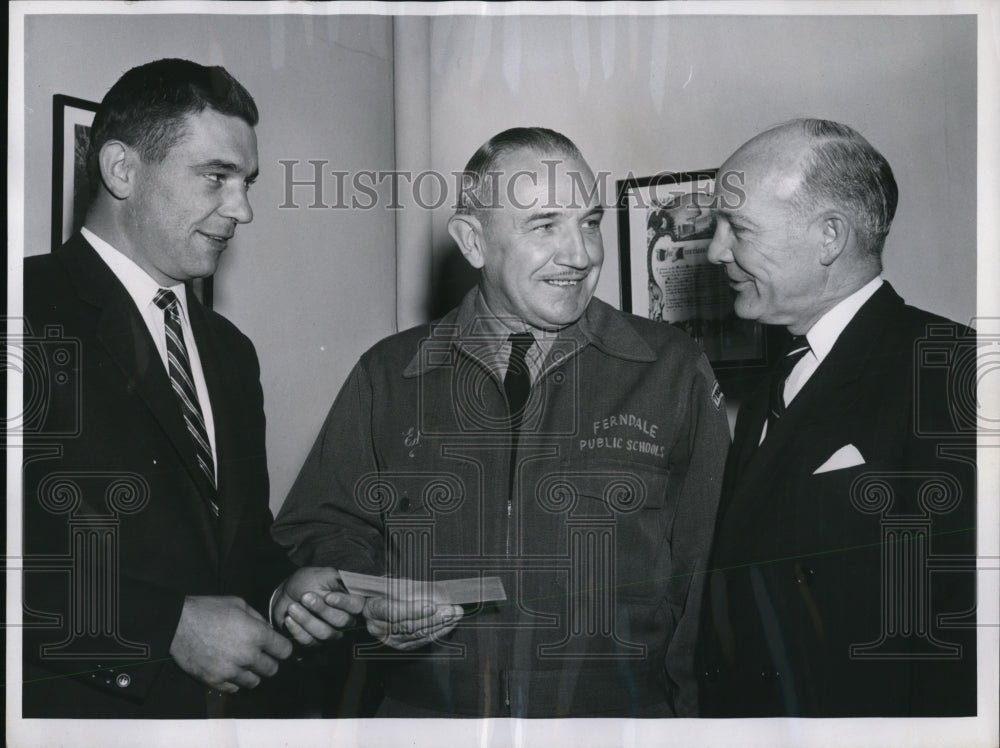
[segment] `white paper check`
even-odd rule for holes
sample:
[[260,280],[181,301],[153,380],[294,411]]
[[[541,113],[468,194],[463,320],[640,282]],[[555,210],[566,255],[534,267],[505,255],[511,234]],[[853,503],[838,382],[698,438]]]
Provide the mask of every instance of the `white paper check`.
[[368,597],[378,596],[401,600],[426,599],[445,604],[472,604],[482,602],[506,600],[505,590],[499,576],[477,577],[432,582],[390,577],[379,577],[340,570],[340,578],[350,594]]

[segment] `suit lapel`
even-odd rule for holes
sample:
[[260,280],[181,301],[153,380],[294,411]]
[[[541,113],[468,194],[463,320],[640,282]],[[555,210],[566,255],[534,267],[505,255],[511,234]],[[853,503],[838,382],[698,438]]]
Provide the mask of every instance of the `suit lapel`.
[[188,287],[187,296],[189,313],[212,409],[215,430],[218,484],[217,498],[220,508],[220,558],[225,559],[232,545],[245,504],[231,493],[227,473],[224,467],[230,463],[229,457],[239,436],[236,432],[240,395],[232,389],[232,377],[225,377],[225,356],[212,332],[205,309]]
[[169,378],[146,326],[128,293],[92,247],[77,235],[60,250],[60,256],[75,284],[81,298],[100,309],[96,332],[96,338],[125,377],[128,387],[147,407],[172,444],[177,455],[200,492],[186,494],[191,514],[214,554],[217,550],[212,522],[202,495],[204,478],[197,464],[193,444],[180,411]]
[[[818,424],[839,419],[859,393],[856,382],[864,373],[874,345],[885,325],[903,306],[902,300],[887,282],[865,303],[839,336],[830,352],[789,406],[785,414],[777,424],[769,424],[767,438],[756,448],[767,410],[767,387],[758,389],[753,402],[746,405],[746,426],[737,436],[732,452],[734,463],[731,470],[727,467],[727,488],[734,496],[745,493],[749,496],[756,494],[756,482],[770,480],[774,471],[783,469],[777,462],[789,458],[788,445]],[[808,455],[810,445],[797,443],[794,450],[796,460]],[[741,407],[740,420],[745,418]]]

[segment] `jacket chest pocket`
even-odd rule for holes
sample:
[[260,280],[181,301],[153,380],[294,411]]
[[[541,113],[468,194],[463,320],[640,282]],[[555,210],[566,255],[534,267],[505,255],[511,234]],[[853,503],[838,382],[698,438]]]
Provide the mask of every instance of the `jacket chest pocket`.
[[537,475],[529,502],[531,511],[525,528],[535,527],[535,546],[546,545],[567,560],[571,576],[593,577],[593,585],[612,585],[619,598],[649,598],[661,595],[670,571],[670,538],[675,502],[671,500],[672,474],[625,462],[589,461],[561,465],[556,469]]
[[422,579],[433,579],[436,559],[446,556],[478,554],[479,495],[474,473],[455,465],[449,465],[449,469],[441,468],[435,471],[382,471],[364,476],[356,487],[356,500],[367,515],[380,517],[386,544],[387,573],[394,576]]

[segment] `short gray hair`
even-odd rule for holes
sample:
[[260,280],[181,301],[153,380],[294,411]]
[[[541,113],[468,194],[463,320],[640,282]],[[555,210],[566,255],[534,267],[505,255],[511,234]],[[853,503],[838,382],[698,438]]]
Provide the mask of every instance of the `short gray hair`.
[[565,135],[550,129],[539,127],[514,127],[495,135],[478,148],[465,166],[456,206],[456,214],[475,215],[484,223],[489,214],[489,209],[499,207],[494,192],[500,175],[498,167],[502,158],[508,154],[523,150],[532,150],[544,154],[557,154],[583,160],[581,153],[575,144]]
[[802,181],[792,202],[799,211],[814,210],[824,205],[831,205],[845,211],[858,235],[860,248],[876,258],[880,256],[894,216],[898,200],[898,189],[889,163],[865,138],[849,126],[828,120],[803,118],[791,121],[772,130],[798,127],[813,143],[803,166]]

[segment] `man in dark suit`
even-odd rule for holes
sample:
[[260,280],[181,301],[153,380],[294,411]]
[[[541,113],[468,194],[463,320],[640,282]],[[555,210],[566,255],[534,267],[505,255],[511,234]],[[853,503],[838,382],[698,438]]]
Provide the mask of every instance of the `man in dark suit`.
[[[248,92],[225,70],[181,60],[159,60],[128,71],[104,97],[94,121],[89,165],[95,194],[82,231],[53,254],[26,260],[24,289],[26,329],[41,357],[27,378],[26,403],[37,405],[24,459],[25,613],[23,712],[26,717],[182,718],[242,715],[240,690],[253,689],[292,653],[291,641],[268,624],[269,617],[302,645],[339,636],[364,601],[339,592],[339,576],[331,569],[295,569],[270,537],[264,415],[258,363],[253,344],[228,321],[202,305],[190,290],[190,280],[211,275],[237,226],[253,218],[246,193],[257,174],[256,107]],[[252,707],[256,716],[268,715],[267,700]]]
[[888,162],[852,128],[823,120],[797,120],[764,132],[741,147],[721,168],[717,194],[718,222],[708,258],[726,266],[739,316],[785,327],[794,337],[764,384],[741,407],[727,463],[699,640],[700,710],[707,717],[815,716],[947,716],[976,714],[976,676],[973,565],[975,552],[975,426],[967,416],[974,413],[975,336],[966,328],[907,305],[880,276],[882,247],[894,214],[898,191]]

